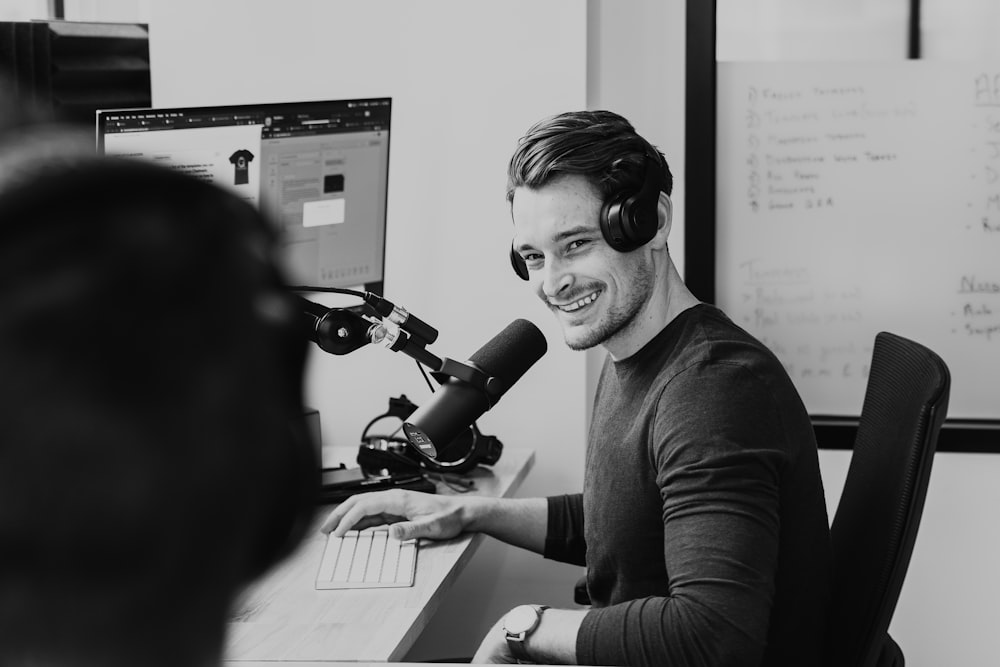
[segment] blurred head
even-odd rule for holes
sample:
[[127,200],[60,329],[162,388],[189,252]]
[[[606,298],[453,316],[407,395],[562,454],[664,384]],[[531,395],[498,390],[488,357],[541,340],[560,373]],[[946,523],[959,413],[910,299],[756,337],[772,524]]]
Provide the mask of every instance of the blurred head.
[[[0,188],[0,369],[0,577],[0,625],[4,630],[0,663],[11,664],[31,654],[47,665],[73,655],[75,664],[111,664],[114,657],[141,651],[147,665],[156,653],[165,665],[193,651],[220,651],[224,622],[235,592],[295,546],[309,518],[318,479],[316,455],[302,424],[302,375],[307,341],[297,328],[297,315],[273,261],[275,233],[252,206],[205,182],[156,166],[112,158],[82,157],[32,169],[32,177]],[[158,632],[175,637],[166,647]]]
[[[567,345],[575,350],[601,345],[612,351],[633,349],[632,342],[646,335],[648,309],[667,266],[666,239],[670,229],[672,177],[662,154],[637,134],[629,121],[609,111],[579,111],[552,116],[532,126],[520,141],[509,165],[507,191],[514,224],[513,252],[523,260],[527,278],[538,296],[548,306],[562,326]],[[609,203],[642,189],[648,169],[657,170],[651,175],[660,192],[651,191],[644,242],[635,244],[624,252],[609,245],[607,232]]]

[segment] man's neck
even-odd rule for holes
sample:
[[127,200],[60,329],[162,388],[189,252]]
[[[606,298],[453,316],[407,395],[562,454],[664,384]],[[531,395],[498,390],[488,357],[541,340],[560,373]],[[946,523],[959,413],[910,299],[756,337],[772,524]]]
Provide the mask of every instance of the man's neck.
[[649,300],[630,325],[611,340],[606,341],[603,345],[613,360],[618,361],[630,357],[641,349],[681,313],[700,303],[683,282],[672,261],[668,259],[664,271],[664,275],[659,279]]

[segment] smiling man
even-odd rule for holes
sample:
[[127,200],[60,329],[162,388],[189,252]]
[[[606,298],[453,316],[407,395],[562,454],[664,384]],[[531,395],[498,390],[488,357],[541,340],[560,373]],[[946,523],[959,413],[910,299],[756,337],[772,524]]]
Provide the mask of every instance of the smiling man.
[[[615,193],[605,193],[585,175],[560,171],[560,162],[510,177],[515,187],[508,193],[515,225],[515,270],[525,279],[536,276],[531,285],[560,321],[568,347],[581,351],[601,344],[616,358],[627,358],[678,314],[698,302],[679,278],[666,250],[666,239],[670,229],[671,203],[665,192],[661,199],[659,181],[670,182],[669,176],[651,156],[645,165],[630,169],[620,164],[620,171],[648,171],[655,185],[631,209],[639,239],[650,237],[642,252],[621,252],[605,240],[600,220],[609,218],[611,205],[604,205]],[[531,185],[538,180],[545,186]],[[603,188],[616,188],[611,183]]]
[[828,525],[813,428],[795,388],[775,355],[717,309],[696,299],[684,284],[669,254],[672,177],[664,157],[621,117],[605,110],[565,113],[539,122],[522,138],[509,165],[507,194],[515,227],[510,257],[514,270],[548,306],[561,325],[567,345],[575,350],[601,346],[608,352],[598,385],[586,454],[583,493],[549,498],[501,500],[394,493],[356,497],[332,512],[323,529],[341,533],[353,526],[382,522],[385,515],[405,518],[391,529],[399,537],[447,538],[463,531],[480,531],[554,559],[586,566],[591,608],[563,610],[528,604],[511,610],[483,640],[473,662],[626,665],[818,665],[822,662],[831,562]]

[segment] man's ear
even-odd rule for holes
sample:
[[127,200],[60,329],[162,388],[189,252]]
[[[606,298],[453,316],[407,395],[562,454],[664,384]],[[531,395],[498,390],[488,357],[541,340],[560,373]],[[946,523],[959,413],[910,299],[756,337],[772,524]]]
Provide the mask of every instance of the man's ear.
[[658,227],[654,239],[657,247],[666,247],[668,237],[672,227],[673,207],[672,201],[669,195],[661,191],[659,195],[657,207],[658,223]]

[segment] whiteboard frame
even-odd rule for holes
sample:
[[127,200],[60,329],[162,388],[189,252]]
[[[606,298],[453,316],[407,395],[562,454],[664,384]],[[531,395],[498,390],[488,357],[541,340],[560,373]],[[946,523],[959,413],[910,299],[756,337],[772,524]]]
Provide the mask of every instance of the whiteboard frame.
[[[685,143],[685,235],[684,252],[685,282],[695,296],[706,303],[716,303],[716,202],[717,92],[717,4],[715,0],[686,0]],[[937,450],[947,452],[1000,453],[1000,411],[995,419],[946,419],[939,436]],[[859,417],[810,414],[820,449],[853,449]],[[907,57],[919,57],[919,2],[907,27],[910,38]]]

